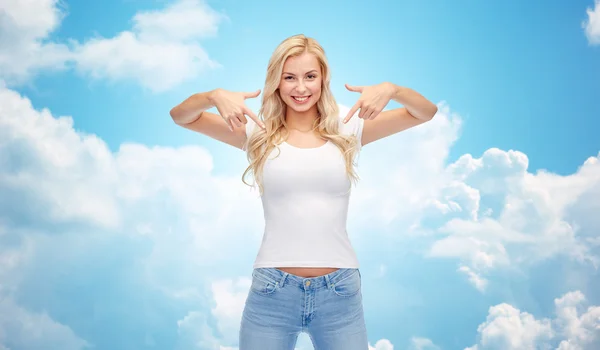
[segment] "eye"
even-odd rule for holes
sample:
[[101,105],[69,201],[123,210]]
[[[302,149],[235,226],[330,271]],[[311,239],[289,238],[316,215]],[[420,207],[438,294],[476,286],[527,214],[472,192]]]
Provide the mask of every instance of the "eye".
[[291,76],[287,76],[283,78],[286,80],[289,80],[294,78]]
[[307,76],[311,79],[315,79],[316,77],[316,75],[315,74],[311,74]]

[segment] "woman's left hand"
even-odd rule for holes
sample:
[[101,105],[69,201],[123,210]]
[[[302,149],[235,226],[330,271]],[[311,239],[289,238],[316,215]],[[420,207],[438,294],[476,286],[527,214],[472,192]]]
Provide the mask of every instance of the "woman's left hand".
[[395,85],[391,83],[385,82],[380,84],[369,86],[352,86],[345,84],[346,88],[350,91],[362,93],[356,104],[352,108],[344,120],[345,124],[360,108],[359,116],[360,118],[372,120],[383,110],[393,97],[395,90]]

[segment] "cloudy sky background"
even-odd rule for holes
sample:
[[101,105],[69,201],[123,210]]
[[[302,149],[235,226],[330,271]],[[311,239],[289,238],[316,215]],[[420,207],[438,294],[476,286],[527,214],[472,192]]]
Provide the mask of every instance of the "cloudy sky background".
[[[437,2],[433,1],[363,2],[303,2],[301,7],[270,2],[111,0],[106,1],[0,0],[0,349],[220,349],[237,349],[238,327],[264,225],[259,195],[240,181],[247,162],[242,151],[173,125],[167,111],[192,93],[220,87],[237,91],[262,90],[267,62],[275,46],[284,38],[301,32],[314,37],[325,47],[333,72],[332,89],[344,111],[359,97],[345,90],[343,83],[366,85],[389,81],[418,90],[441,108],[432,122],[365,147],[360,158],[361,183],[353,192],[348,229],[360,259],[370,346],[375,350],[490,349],[600,349],[600,109],[600,0],[541,2]],[[301,336],[297,349],[313,349],[307,336]],[[258,111],[258,98],[247,103]]]

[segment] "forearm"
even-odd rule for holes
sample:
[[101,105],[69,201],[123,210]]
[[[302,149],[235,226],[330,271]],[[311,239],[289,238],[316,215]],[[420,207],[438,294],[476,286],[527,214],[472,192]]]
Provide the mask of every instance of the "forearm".
[[171,109],[170,114],[175,123],[181,125],[188,124],[197,120],[203,112],[213,107],[212,97],[215,90],[206,92],[198,93],[192,95],[178,105]]
[[437,112],[437,106],[417,92],[409,88],[399,86],[392,84],[393,90],[393,94],[392,99],[397,102],[403,105],[410,114],[414,117],[421,120],[431,120]]

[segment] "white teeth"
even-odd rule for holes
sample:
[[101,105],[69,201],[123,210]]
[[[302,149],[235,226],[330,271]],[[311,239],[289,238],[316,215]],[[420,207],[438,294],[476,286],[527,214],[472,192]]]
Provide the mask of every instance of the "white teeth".
[[308,97],[303,97],[301,98],[297,97],[293,97],[294,99],[300,102],[302,102],[308,99]]

